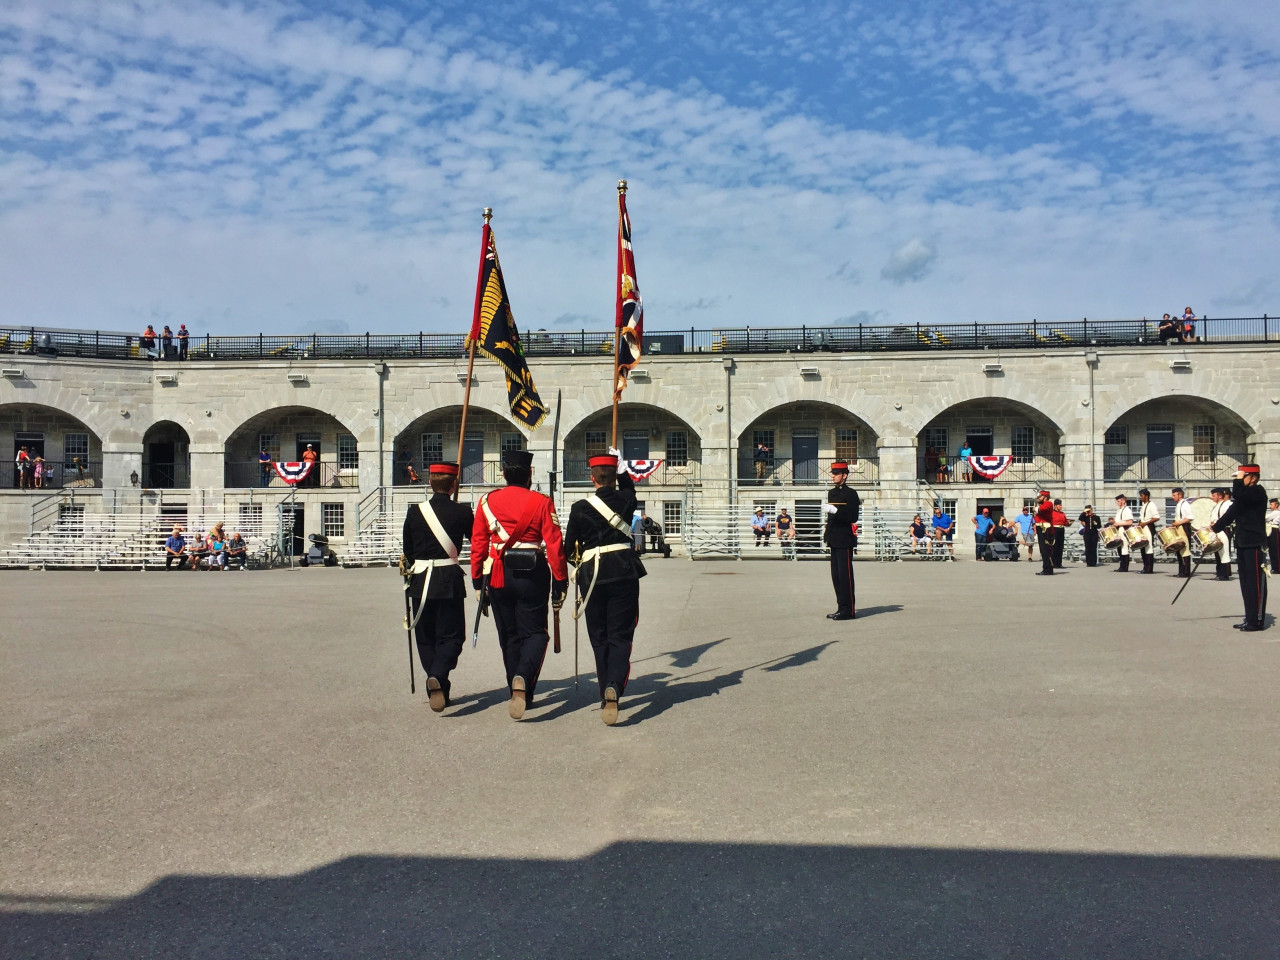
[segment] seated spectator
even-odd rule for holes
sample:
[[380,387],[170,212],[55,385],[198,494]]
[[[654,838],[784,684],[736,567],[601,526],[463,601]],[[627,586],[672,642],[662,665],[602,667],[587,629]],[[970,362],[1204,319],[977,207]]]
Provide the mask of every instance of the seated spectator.
[[764,513],[763,508],[757,507],[751,522],[755,538],[755,542],[757,546],[761,544],[762,538],[764,545],[768,545],[771,528],[770,522]]
[[931,552],[931,544],[926,535],[926,526],[920,515],[916,514],[910,524],[908,533],[911,541],[912,554],[916,554],[918,545],[923,543],[926,547],[926,553]]
[[775,522],[775,528],[784,557],[794,556],[795,550],[795,527],[793,519],[789,514],[786,507],[781,507]]
[[1187,306],[1184,310],[1182,321],[1182,341],[1185,343],[1197,342],[1195,323],[1197,318],[1190,306]]
[[248,554],[246,542],[238,530],[227,543],[227,560],[228,566],[237,566],[241,570],[246,570]]
[[1166,344],[1172,341],[1177,342],[1181,342],[1182,338],[1180,330],[1180,323],[1171,318],[1170,314],[1165,313],[1158,328],[1159,340],[1161,344]]
[[186,566],[188,561],[186,540],[182,535],[181,526],[175,526],[170,536],[165,542],[165,570],[172,569],[173,562],[177,559],[178,565],[177,569],[181,570]]
[[208,540],[201,534],[197,534],[192,539],[188,547],[188,554],[191,560],[191,570],[199,570],[202,561],[207,561],[209,557]]
[[948,515],[943,513],[940,506],[935,506],[934,513],[931,523],[933,538],[939,542],[939,550],[942,551],[945,541],[945,548],[954,560],[954,547],[953,543],[954,529],[952,518]]
[[222,536],[221,532],[215,533],[211,531],[208,541],[209,556],[208,563],[210,569],[226,569],[228,560],[228,548],[226,539]]

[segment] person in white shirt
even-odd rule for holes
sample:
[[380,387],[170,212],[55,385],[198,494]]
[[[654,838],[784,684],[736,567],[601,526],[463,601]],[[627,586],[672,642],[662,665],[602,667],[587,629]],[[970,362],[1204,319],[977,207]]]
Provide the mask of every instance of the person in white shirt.
[[[1131,509],[1127,504],[1127,499],[1124,494],[1116,495],[1116,511],[1111,524],[1122,531],[1134,525],[1134,517]],[[1119,566],[1115,572],[1128,572],[1130,560],[1130,548],[1127,538],[1122,537],[1119,546]]]
[[1158,509],[1151,501],[1151,497],[1149,489],[1144,488],[1139,491],[1140,510],[1137,525],[1143,538],[1140,542],[1140,547],[1143,567],[1140,573],[1147,574],[1154,574],[1154,555],[1153,544],[1155,527],[1160,518]]
[[1189,546],[1192,534],[1191,520],[1193,515],[1192,506],[1192,501],[1186,498],[1182,488],[1178,487],[1171,490],[1171,497],[1174,501],[1175,507],[1174,518],[1169,525],[1178,529],[1187,540],[1188,546],[1182,553],[1178,555],[1179,578],[1191,578],[1191,555]]
[[1268,505],[1268,510],[1265,516],[1269,560],[1271,573],[1280,575],[1280,498],[1270,498]]
[[[1232,581],[1232,575],[1230,557],[1230,540],[1227,531],[1222,531],[1217,535],[1222,548],[1217,552],[1215,569],[1216,575],[1215,579],[1222,581]],[[1215,505],[1211,514],[1211,522],[1216,523],[1225,512],[1230,503],[1230,494],[1226,488],[1219,487],[1211,490],[1211,496]]]

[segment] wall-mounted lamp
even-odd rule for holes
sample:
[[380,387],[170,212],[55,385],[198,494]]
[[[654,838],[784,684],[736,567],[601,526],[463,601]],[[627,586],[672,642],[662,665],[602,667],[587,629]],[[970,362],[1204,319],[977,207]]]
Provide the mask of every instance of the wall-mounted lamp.
[[1003,373],[1003,365],[1000,363],[985,363],[982,368],[983,374],[992,375]]
[[637,368],[631,371],[630,378],[636,381],[650,381],[650,375],[647,368]]
[[286,376],[289,382],[295,384],[303,384],[308,382],[308,378],[307,374],[301,373],[290,373]]
[[177,374],[171,373],[159,374],[156,379],[158,384],[167,385],[176,385],[178,382],[178,378]]
[[135,487],[139,486],[139,475],[136,470],[133,470],[130,475],[130,479],[131,485]]
[[1170,361],[1169,366],[1172,371],[1189,372],[1192,368],[1192,364],[1190,360],[1184,359],[1176,359]]
[[799,372],[802,378],[808,380],[815,380],[820,379],[820,372],[818,367],[809,366],[799,368]]

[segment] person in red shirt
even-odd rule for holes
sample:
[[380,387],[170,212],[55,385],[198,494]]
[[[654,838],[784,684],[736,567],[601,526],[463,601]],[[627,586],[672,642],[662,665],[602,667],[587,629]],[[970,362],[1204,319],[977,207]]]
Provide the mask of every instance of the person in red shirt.
[[477,592],[487,589],[503,655],[510,697],[509,715],[519,720],[532,701],[549,641],[547,625],[549,587],[552,601],[558,611],[567,594],[568,574],[559,520],[549,497],[531,490],[532,454],[526,451],[505,451],[503,456],[505,487],[482,496],[476,513],[471,536],[471,578]]
[[1035,522],[1042,559],[1042,570],[1035,575],[1054,575],[1054,507],[1049,491],[1043,489],[1039,495],[1035,516]]
[[1053,501],[1052,521],[1054,540],[1053,565],[1055,569],[1061,569],[1063,565],[1063,554],[1067,530],[1072,521],[1068,519],[1062,509],[1062,502],[1059,498]]

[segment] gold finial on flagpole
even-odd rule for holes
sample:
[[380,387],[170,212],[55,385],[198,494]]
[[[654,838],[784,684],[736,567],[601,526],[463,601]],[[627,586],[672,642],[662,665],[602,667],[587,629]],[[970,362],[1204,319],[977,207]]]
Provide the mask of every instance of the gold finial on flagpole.
[[493,209],[490,207],[484,207],[483,210],[483,216],[485,223],[489,223],[492,218],[493,214]]
[[625,193],[628,188],[628,181],[624,179],[618,181],[617,188],[620,193]]

